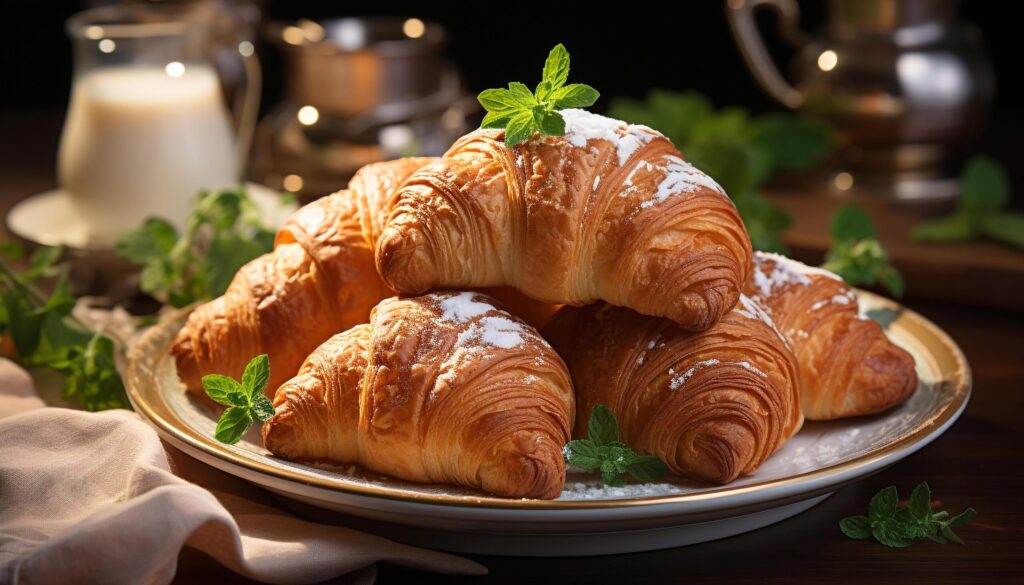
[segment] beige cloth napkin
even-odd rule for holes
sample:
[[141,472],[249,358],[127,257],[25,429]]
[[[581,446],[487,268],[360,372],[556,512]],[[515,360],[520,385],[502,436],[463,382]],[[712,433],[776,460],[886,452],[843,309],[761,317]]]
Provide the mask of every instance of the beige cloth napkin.
[[485,574],[485,567],[466,559],[401,544],[355,530],[305,521],[278,509],[268,492],[192,459],[162,443],[154,431],[129,410],[94,413],[45,406],[35,397],[30,377],[10,361],[0,358],[0,471],[0,583],[167,583],[173,578],[182,546],[199,549],[234,571],[249,578],[274,583],[310,583],[357,571],[357,582],[373,582],[373,563],[385,561],[442,573]]

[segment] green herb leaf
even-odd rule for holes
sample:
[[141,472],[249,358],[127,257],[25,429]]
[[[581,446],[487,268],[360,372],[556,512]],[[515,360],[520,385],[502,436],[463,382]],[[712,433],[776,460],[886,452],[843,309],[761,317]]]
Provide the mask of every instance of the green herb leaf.
[[932,513],[931,508],[931,492],[926,482],[921,482],[912,492],[909,507],[899,507],[896,488],[891,486],[882,490],[873,497],[869,505],[869,516],[851,516],[840,521],[840,527],[844,534],[853,539],[864,539],[872,537],[880,543],[890,547],[900,548],[908,546],[917,540],[927,539],[940,544],[944,544],[950,541],[963,544],[962,540],[951,529],[974,519],[975,511],[969,508],[955,518],[949,518],[948,512],[942,511]]
[[849,205],[838,208],[830,222],[832,245],[826,256],[826,260],[822,267],[839,275],[852,286],[883,284],[893,296],[901,296],[904,291],[903,279],[897,270],[890,264],[888,253],[882,245],[875,237],[876,231],[870,216],[858,208]]
[[572,84],[555,90],[550,96],[556,109],[583,108],[588,107],[594,104],[600,96],[599,92],[588,85],[582,84]]
[[230,444],[236,444],[245,434],[252,425],[253,421],[248,407],[232,406],[223,413],[216,426],[214,435],[217,440],[223,443]]
[[645,481],[653,481],[660,480],[669,473],[668,467],[656,456],[647,455],[645,456],[637,456],[629,463],[628,468],[629,473],[638,480]]
[[3,256],[10,260],[16,261],[21,260],[24,255],[24,248],[16,242],[2,241],[4,242],[0,242],[0,256]]
[[589,470],[598,469],[601,465],[602,458],[599,449],[592,441],[586,440],[575,440],[568,442],[563,450],[564,457],[567,463],[581,469]]
[[923,482],[915,487],[911,495],[909,510],[910,514],[915,518],[921,521],[925,521],[931,518],[931,492],[927,482]]
[[246,394],[252,399],[263,394],[269,380],[270,374],[270,368],[269,359],[267,354],[262,354],[251,359],[244,370],[241,384]]
[[895,515],[897,509],[898,499],[898,494],[895,486],[889,486],[876,494],[871,500],[869,504],[869,514],[871,518],[887,517],[891,517]]
[[550,53],[545,63],[542,80],[533,92],[522,82],[510,82],[507,89],[488,89],[478,94],[478,100],[487,112],[481,124],[482,128],[505,129],[505,141],[508,146],[514,146],[528,140],[537,132],[546,136],[560,136],[565,134],[565,120],[557,110],[574,107],[585,107],[594,103],[600,94],[592,88],[582,84],[565,85],[569,69],[569,54],[563,45],[559,44]]
[[553,90],[559,88],[565,84],[568,78],[570,62],[569,54],[563,44],[558,43],[550,52],[545,62],[542,75],[543,81],[549,83]]
[[993,239],[1003,242],[1024,251],[1024,214],[1005,212],[997,215],[989,215],[982,220],[981,227],[981,231],[986,235]]
[[592,410],[588,424],[588,437],[595,445],[600,446],[608,445],[618,440],[618,433],[617,422],[613,413],[604,405],[598,404]]
[[855,539],[867,539],[872,537],[872,532],[869,518],[865,516],[851,516],[841,520],[839,524],[843,533],[850,538]]
[[243,386],[237,381],[227,376],[216,374],[210,374],[202,377],[202,385],[207,395],[214,401],[222,405],[230,405],[234,403],[228,398],[229,394],[238,393],[244,393]]
[[275,409],[271,400],[264,395],[261,394],[254,397],[252,403],[252,415],[259,421],[264,422],[275,414]]
[[948,216],[919,224],[911,229],[911,237],[914,241],[925,242],[964,242],[972,240],[978,236],[979,230],[976,219],[965,213],[955,213]]
[[256,420],[264,422],[276,413],[272,403],[264,394],[269,378],[270,372],[269,358],[265,353],[251,359],[245,368],[240,382],[226,376],[215,374],[204,376],[202,380],[205,391],[216,403],[231,407],[223,412],[216,428],[215,437],[218,441],[231,444],[236,443]]
[[966,212],[977,214],[985,214],[1003,209],[1009,202],[1009,181],[1005,170],[993,160],[984,156],[977,156],[968,161],[961,177],[961,206]]
[[818,162],[831,151],[833,139],[830,127],[819,121],[807,118],[797,117],[782,113],[772,113],[757,119],[753,124],[753,133],[752,142],[765,152],[771,153],[772,168],[784,171],[793,171],[806,169]]
[[589,437],[568,442],[563,449],[563,456],[568,464],[587,470],[600,470],[603,483],[610,486],[620,486],[625,484],[627,474],[641,481],[652,481],[660,479],[669,473],[669,469],[659,458],[649,455],[639,455],[624,443],[618,440],[617,423],[613,414],[605,405],[598,404],[593,408],[588,424]]
[[138,229],[122,235],[117,244],[117,254],[141,265],[140,285],[143,291],[162,301],[180,307],[202,300],[208,300],[222,294],[239,268],[254,258],[272,250],[274,234],[260,219],[259,210],[241,188],[235,190],[204,192],[199,195],[184,232],[180,236],[175,228],[163,219],[150,218]]

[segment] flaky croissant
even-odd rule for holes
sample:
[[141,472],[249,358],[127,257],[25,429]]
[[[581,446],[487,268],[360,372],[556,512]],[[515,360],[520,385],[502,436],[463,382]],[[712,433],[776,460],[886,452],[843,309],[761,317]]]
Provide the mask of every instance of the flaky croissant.
[[755,266],[752,278],[746,288],[746,294],[762,305],[791,344],[800,366],[802,394],[801,402],[804,415],[810,420],[825,420],[881,412],[903,401],[913,393],[918,383],[914,359],[910,354],[889,341],[880,325],[874,321],[860,316],[855,294],[837,275],[824,270],[810,267],[780,255],[757,252],[754,256]]
[[314,351],[302,365],[298,375],[281,386],[273,399],[277,413],[263,425],[265,447],[279,457],[301,460],[329,460],[360,465],[371,470],[416,482],[462,485],[510,498],[555,498],[560,494],[564,480],[563,445],[568,441],[574,415],[573,389],[563,361],[535,330],[507,312],[495,309],[490,298],[473,292],[450,292],[383,300],[372,312],[370,322],[334,336]]
[[277,234],[273,251],[253,260],[239,270],[223,296],[195,309],[171,347],[179,376],[189,390],[201,390],[201,375],[215,373],[237,376],[253,356],[266,352],[272,365],[268,393],[294,374],[307,355],[332,335],[367,320],[370,311],[378,301],[394,294],[380,279],[373,263],[372,236],[384,214],[375,212],[386,197],[414,171],[435,159],[409,158],[365,166],[350,182],[350,188],[320,199],[298,210]]
[[707,329],[734,305],[751,269],[750,241],[734,206],[718,184],[685,161],[667,138],[647,127],[631,125],[579,110],[565,110],[566,132],[562,137],[535,137],[514,147],[505,146],[503,130],[478,130],[458,140],[439,162],[420,169],[395,194],[389,215],[376,246],[376,263],[385,282],[401,293],[420,293],[435,287],[513,286],[524,294],[546,302],[582,305],[601,300],[649,315],[668,317],[690,331]]
[[684,331],[667,319],[641,315],[628,309],[601,304],[580,308],[564,307],[543,331],[568,365],[576,389],[577,415],[573,437],[586,438],[591,409],[602,403],[616,415],[621,440],[639,452],[659,456],[675,475],[706,482],[725,483],[752,473],[802,426],[796,359],[761,308],[744,296],[738,305],[709,330],[697,333]]

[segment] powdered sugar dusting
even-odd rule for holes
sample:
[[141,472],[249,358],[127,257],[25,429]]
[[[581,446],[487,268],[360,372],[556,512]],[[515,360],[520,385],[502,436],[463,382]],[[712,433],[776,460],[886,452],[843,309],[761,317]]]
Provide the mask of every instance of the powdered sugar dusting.
[[737,313],[747,318],[759,320],[769,325],[776,334],[784,343],[789,348],[789,343],[787,339],[778,329],[772,319],[759,304],[744,294],[740,294],[740,306],[734,309]]
[[[677,376],[670,380],[669,387],[670,390],[676,390],[683,386],[689,378],[693,376],[698,371],[721,363],[719,359],[712,358],[710,359],[700,361],[678,376]],[[675,373],[670,368],[669,373]]]
[[[775,288],[788,284],[810,284],[810,275],[822,276],[837,280],[842,280],[839,276],[829,271],[820,268],[812,267],[779,254],[756,251],[753,256],[755,262],[754,279],[760,296],[765,297],[770,296]],[[763,273],[762,264],[770,260],[774,263],[769,274]]]
[[447,321],[458,322],[464,322],[478,316],[482,315],[491,310],[496,310],[493,306],[487,303],[474,300],[474,293],[470,292],[461,292],[441,300],[439,304],[442,312],[441,318]]
[[844,305],[853,302],[852,291],[847,291],[847,294],[836,294],[828,299],[822,300],[815,303],[810,307],[811,312],[822,308],[827,305],[834,304]]
[[598,500],[662,496],[682,493],[687,490],[682,487],[667,483],[654,483],[632,484],[616,487],[606,486],[597,479],[583,481],[566,482],[559,500]]
[[477,343],[504,349],[511,349],[522,344],[524,331],[522,325],[506,317],[496,316],[483,317],[478,323],[472,324],[458,336],[455,347],[465,347],[471,343]]
[[582,148],[587,146],[588,140],[595,139],[607,140],[616,146],[618,163],[621,167],[639,148],[661,134],[646,126],[628,124],[622,121],[602,116],[581,109],[567,109],[560,112],[565,120],[565,139],[575,146]]
[[652,198],[640,205],[645,208],[664,201],[673,195],[686,192],[695,192],[699,188],[705,188],[725,195],[724,189],[710,177],[688,162],[675,155],[665,156],[666,164],[659,168],[664,172],[664,176]]

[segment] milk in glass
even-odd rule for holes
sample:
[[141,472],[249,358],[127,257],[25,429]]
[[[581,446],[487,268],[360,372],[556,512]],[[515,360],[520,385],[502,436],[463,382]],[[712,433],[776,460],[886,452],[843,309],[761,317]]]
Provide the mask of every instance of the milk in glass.
[[99,242],[113,242],[121,233],[138,227],[147,217],[158,216],[182,226],[199,190],[226,187],[237,182],[237,159],[230,121],[221,94],[218,76],[209,66],[172,63],[165,66],[116,66],[94,69],[76,77],[59,152],[58,170],[61,186],[69,194],[75,209],[88,224],[93,238]]

